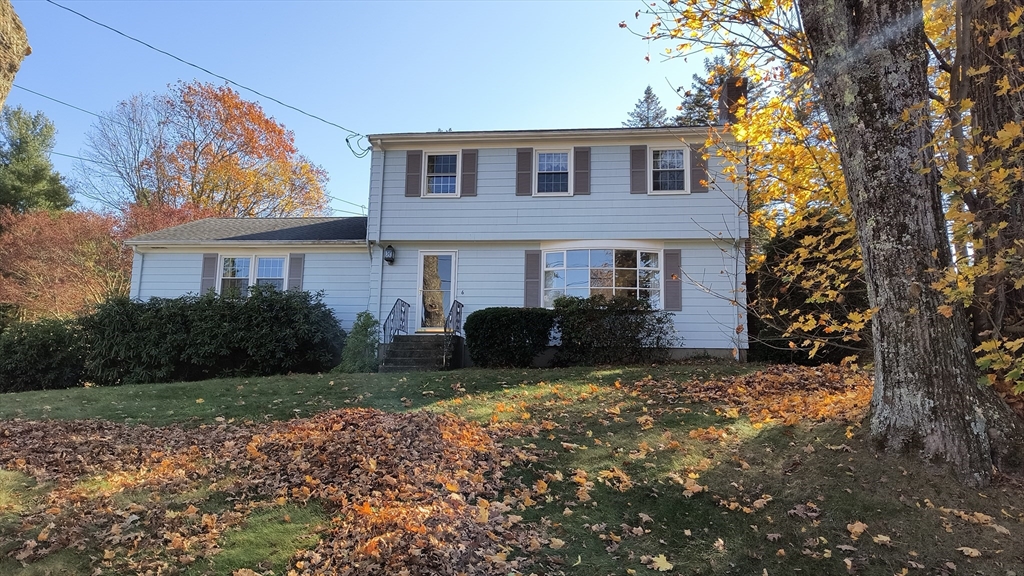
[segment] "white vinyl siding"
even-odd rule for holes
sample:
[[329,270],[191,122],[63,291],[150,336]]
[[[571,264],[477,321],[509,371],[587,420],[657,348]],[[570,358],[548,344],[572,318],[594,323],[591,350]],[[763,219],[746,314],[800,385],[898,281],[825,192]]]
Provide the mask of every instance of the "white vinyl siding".
[[[516,196],[516,148],[480,148],[478,157],[477,197],[473,203],[460,203],[456,207],[446,202],[424,202],[404,196],[406,151],[374,152],[371,170],[371,187],[369,216],[370,238],[377,239],[377,219],[381,218],[380,237],[385,243],[402,241],[595,240],[614,238],[664,240],[706,240],[712,238],[744,238],[747,234],[747,222],[742,210],[745,203],[721,174],[723,160],[713,153],[708,159],[709,171],[716,183],[708,194],[630,195],[629,146],[595,146],[591,148],[590,196]],[[380,168],[383,161],[383,205],[380,204]]]
[[198,294],[200,290],[203,253],[182,253],[150,252],[143,254],[136,254],[135,258],[143,265],[138,282],[138,290],[134,298],[141,300],[147,300],[154,297],[165,298],[174,298],[187,294]]

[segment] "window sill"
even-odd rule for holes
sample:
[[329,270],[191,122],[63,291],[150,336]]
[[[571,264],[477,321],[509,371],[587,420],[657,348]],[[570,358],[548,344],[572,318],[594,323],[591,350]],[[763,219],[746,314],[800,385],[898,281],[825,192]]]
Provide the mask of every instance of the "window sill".
[[429,198],[433,199],[436,198],[453,199],[460,198],[462,194],[422,194],[420,198]]
[[574,195],[570,192],[564,192],[544,193],[534,192],[532,197],[571,197]]
[[689,195],[692,193],[688,191],[649,191],[647,194],[650,196],[670,196],[685,195]]

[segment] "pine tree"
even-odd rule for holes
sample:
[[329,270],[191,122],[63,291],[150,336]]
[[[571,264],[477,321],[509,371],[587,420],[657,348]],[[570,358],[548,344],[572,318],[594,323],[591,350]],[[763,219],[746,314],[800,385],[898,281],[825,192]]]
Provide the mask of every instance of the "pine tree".
[[48,156],[54,147],[55,129],[53,123],[40,112],[32,115],[20,107],[5,107],[0,118],[0,206],[6,206],[17,212],[25,212],[36,209],[62,210],[71,206],[73,202],[63,178],[53,167]]
[[667,111],[662,107],[658,98],[653,92],[652,88],[648,85],[644,91],[644,95],[637,103],[633,111],[629,112],[629,119],[621,124],[624,127],[641,128],[659,127],[668,125]]

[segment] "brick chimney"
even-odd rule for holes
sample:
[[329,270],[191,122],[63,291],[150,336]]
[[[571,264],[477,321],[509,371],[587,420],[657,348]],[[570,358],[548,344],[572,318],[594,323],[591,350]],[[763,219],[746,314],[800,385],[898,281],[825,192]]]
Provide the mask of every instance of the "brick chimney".
[[740,76],[733,76],[726,79],[722,86],[719,101],[719,124],[734,123],[736,120],[736,113],[740,99],[746,100],[748,92],[748,82],[747,78]]

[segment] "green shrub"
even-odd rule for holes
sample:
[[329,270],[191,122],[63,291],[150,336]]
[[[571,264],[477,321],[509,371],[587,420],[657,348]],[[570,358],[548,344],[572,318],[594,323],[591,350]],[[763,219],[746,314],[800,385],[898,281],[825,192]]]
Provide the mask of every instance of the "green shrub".
[[351,331],[346,340],[338,370],[347,373],[359,373],[376,372],[379,366],[378,357],[378,348],[380,341],[380,323],[369,311],[363,311],[358,314]]
[[267,286],[254,286],[247,298],[223,298],[212,294],[135,302],[123,298],[111,299],[97,307],[92,314],[81,319],[90,347],[87,363],[89,378],[101,385],[194,380],[218,377],[325,371],[338,363],[345,336],[332,312],[322,301],[322,295],[296,291],[279,291]]
[[555,364],[564,365],[637,364],[663,360],[667,355],[667,349],[675,345],[676,340],[671,313],[652,309],[648,302],[624,297],[615,297],[608,299],[599,295],[588,298],[562,297],[555,300],[554,307],[555,326],[561,340],[555,356]]
[[75,321],[42,320],[37,322],[13,323],[0,334],[0,393],[70,388],[82,384],[86,349],[79,325]]
[[549,345],[553,319],[550,309],[534,308],[493,307],[475,311],[466,318],[465,325],[466,344],[474,364],[484,367],[527,367],[531,365],[534,357]]

